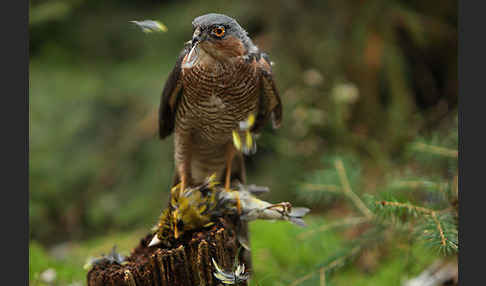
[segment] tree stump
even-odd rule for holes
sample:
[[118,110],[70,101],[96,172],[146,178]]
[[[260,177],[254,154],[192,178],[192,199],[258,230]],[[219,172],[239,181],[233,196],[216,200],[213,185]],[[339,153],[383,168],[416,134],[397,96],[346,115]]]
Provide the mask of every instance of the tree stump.
[[[235,233],[235,226],[229,218],[220,218],[216,225],[194,232],[188,233],[181,237],[172,248],[168,249],[159,246],[147,247],[153,237],[151,233],[142,238],[139,244],[122,264],[106,262],[94,265],[87,275],[88,286],[109,285],[126,285],[130,286],[141,285],[185,285],[189,286],[200,285],[218,285],[222,284],[213,274],[216,270],[212,262],[212,257],[223,271],[231,272],[234,260],[240,246]],[[238,285],[248,285],[245,281]],[[239,260],[247,266],[245,261]]]

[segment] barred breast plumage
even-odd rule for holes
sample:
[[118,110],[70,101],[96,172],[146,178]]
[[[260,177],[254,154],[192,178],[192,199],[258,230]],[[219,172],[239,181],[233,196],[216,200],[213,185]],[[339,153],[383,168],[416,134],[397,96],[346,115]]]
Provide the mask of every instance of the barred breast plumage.
[[[176,147],[175,160],[181,162],[187,147],[192,149],[191,166],[192,183],[196,184],[201,183],[209,176],[215,172],[221,180],[225,166],[227,144],[231,144],[231,132],[238,128],[238,123],[246,119],[250,113],[256,114],[258,108],[259,92],[259,83],[255,68],[248,62],[241,59],[235,63],[213,64],[209,66],[197,65],[190,69],[184,69],[181,75],[183,92],[175,120],[176,138]],[[178,136],[192,136],[188,147],[185,140],[179,140]]]

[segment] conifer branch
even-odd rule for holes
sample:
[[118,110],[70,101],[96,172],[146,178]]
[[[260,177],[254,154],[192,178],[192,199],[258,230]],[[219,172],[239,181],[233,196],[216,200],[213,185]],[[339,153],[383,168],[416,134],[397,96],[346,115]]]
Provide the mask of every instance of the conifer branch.
[[454,158],[458,158],[458,152],[459,151],[443,147],[431,145],[420,142],[413,144],[414,149],[419,151],[431,153],[435,154],[449,157]]
[[352,190],[350,186],[349,181],[347,177],[346,172],[344,168],[342,160],[338,159],[336,160],[335,161],[335,167],[338,173],[342,186],[342,188],[344,192],[353,202],[357,207],[368,219],[372,219],[374,215],[373,214],[366,206],[363,202]]
[[392,183],[394,187],[405,188],[415,189],[422,188],[437,188],[438,190],[443,192],[444,189],[447,185],[447,183],[443,183],[430,181],[426,180],[396,180],[398,181]]
[[307,280],[311,278],[314,274],[314,272],[311,272],[309,273],[304,276],[300,278],[299,278],[290,284],[290,286],[294,286],[298,285]]
[[396,202],[390,201],[378,201],[375,203],[380,204],[383,206],[392,206],[402,208],[406,208],[410,210],[412,210],[430,215],[435,212],[434,210],[423,207],[413,205],[405,203]]
[[326,276],[325,271],[326,270],[322,269],[320,271],[320,286],[326,286]]
[[435,212],[432,212],[431,217],[432,215],[432,217],[436,223],[438,228],[441,239],[441,243],[445,248],[446,244],[446,239],[444,235],[443,229],[442,229],[440,221],[438,220]]
[[392,206],[402,208],[407,208],[407,209],[423,213],[432,217],[435,222],[441,238],[441,244],[446,247],[446,240],[443,229],[440,222],[437,218],[437,211],[427,208],[413,205],[405,203],[386,201],[381,201],[379,202],[375,202],[380,204],[383,206]]
[[320,274],[321,280],[323,276],[324,278],[324,284],[322,284],[322,279],[321,281],[321,285],[325,285],[325,272],[339,266],[340,265],[344,263],[344,261],[350,257],[355,255],[361,248],[360,246],[355,246],[347,255],[339,257],[328,264],[316,270],[311,272],[300,278],[294,281],[289,285],[292,286],[296,286],[309,279],[313,276],[315,272],[319,272]]
[[336,259],[327,265],[319,269],[319,270],[323,270],[326,271],[334,268],[344,263],[344,261],[350,257],[355,255],[361,248],[361,246],[356,246],[346,255]]

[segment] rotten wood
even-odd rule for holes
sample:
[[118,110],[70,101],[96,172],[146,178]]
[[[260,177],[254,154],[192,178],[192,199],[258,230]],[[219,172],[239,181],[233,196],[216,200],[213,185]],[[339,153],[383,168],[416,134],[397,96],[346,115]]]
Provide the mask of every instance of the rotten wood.
[[[185,286],[204,285],[209,286],[222,284],[213,274],[216,269],[212,263],[212,257],[222,269],[228,271],[232,269],[234,260],[240,246],[235,234],[235,226],[227,219],[221,219],[218,223],[209,228],[186,234],[178,240],[178,243],[169,249],[157,246],[147,247],[153,235],[152,233],[145,236],[123,264],[105,262],[101,264],[94,265],[87,275],[87,286],[110,285],[125,285],[130,286],[139,285],[178,285]],[[248,285],[244,282],[238,285]]]

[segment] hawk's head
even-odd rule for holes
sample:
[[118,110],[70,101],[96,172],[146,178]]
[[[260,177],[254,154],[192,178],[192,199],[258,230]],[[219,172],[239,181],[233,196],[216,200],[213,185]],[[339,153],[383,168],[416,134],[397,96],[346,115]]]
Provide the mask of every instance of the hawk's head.
[[213,58],[220,61],[225,61],[231,58],[245,55],[249,53],[253,53],[258,51],[257,47],[253,44],[246,31],[232,18],[225,15],[212,13],[197,17],[192,21],[193,29],[193,36],[190,42],[190,51],[184,64],[186,68],[194,65],[197,61],[201,52],[209,54]]

